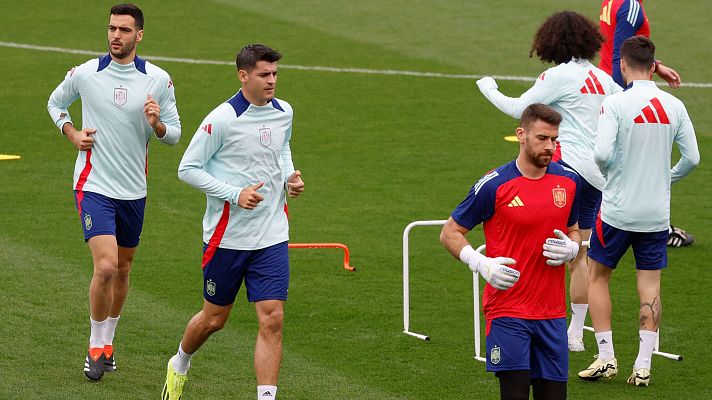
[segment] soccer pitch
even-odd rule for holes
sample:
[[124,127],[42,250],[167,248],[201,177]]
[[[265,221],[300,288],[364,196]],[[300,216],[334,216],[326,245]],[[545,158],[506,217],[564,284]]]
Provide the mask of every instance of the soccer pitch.
[[[438,244],[438,227],[416,229],[411,235],[411,329],[431,335],[429,343],[402,334],[401,238],[404,227],[413,220],[445,219],[481,174],[516,157],[517,145],[503,140],[517,124],[487,102],[467,75],[507,75],[533,78],[549,66],[528,57],[534,30],[550,13],[569,8],[597,20],[600,1],[357,1],[146,1],[138,3],[146,17],[144,41],[139,45],[139,55],[194,59],[199,62],[154,61],[172,75],[183,128],[182,141],[174,148],[151,142],[146,220],[132,275],[131,288],[114,343],[119,371],[94,384],[81,373],[88,340],[88,285],[92,271],[90,254],[83,242],[70,185],[76,152],[53,125],[46,111],[47,98],[69,69],[93,56],[38,49],[46,47],[105,52],[108,11],[113,2],[77,1],[67,5],[45,2],[1,2],[5,22],[0,32],[2,129],[0,154],[21,154],[21,160],[0,161],[0,399],[157,399],[164,381],[166,361],[175,351],[187,321],[202,305],[201,220],[205,205],[204,195],[177,180],[177,164],[204,116],[240,88],[231,64],[239,47],[260,41],[283,52],[276,95],[290,102],[295,110],[292,153],[307,186],[304,195],[289,203],[292,242],[340,242],[349,246],[356,273],[341,269],[341,256],[336,250],[291,250],[292,277],[286,311],[279,399],[498,399],[498,381],[472,358],[471,272]],[[682,363],[654,356],[650,388],[634,388],[624,383],[637,353],[638,305],[632,256],[627,256],[612,277],[613,331],[621,375],[612,381],[593,383],[578,380],[575,372],[588,366],[597,350],[591,333],[585,335],[586,352],[570,354],[569,399],[712,399],[711,349],[709,336],[712,276],[708,267],[712,238],[708,158],[712,149],[711,84],[712,38],[707,31],[712,19],[707,1],[691,0],[683,3],[655,1],[645,2],[658,57],[681,74],[684,83],[700,83],[673,91],[686,105],[696,129],[702,160],[700,166],[672,189],[672,220],[698,238],[691,248],[671,250],[662,282],[661,350],[684,355]],[[241,292],[225,329],[213,336],[194,358],[184,399],[254,399],[252,356],[257,328],[254,311]],[[532,82],[497,80],[503,92],[517,97]],[[483,242],[480,229],[469,237],[474,244]],[[76,122],[81,118],[77,102],[71,111]],[[10,42],[39,48],[9,47]]]

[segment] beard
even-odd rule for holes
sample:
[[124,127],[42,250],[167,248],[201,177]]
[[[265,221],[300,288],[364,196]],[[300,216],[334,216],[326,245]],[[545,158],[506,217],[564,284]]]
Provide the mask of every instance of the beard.
[[123,59],[129,56],[135,48],[137,42],[133,41],[125,44],[120,44],[121,46],[120,50],[114,51],[109,41],[109,50],[111,54],[115,57],[119,59]]
[[532,152],[527,152],[527,157],[531,163],[539,168],[546,168],[550,163],[553,155],[553,151],[544,150],[546,151],[541,152],[537,154]]

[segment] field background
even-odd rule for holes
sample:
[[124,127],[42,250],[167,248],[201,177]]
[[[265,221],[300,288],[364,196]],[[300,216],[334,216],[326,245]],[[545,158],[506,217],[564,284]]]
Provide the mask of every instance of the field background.
[[[515,121],[498,112],[477,92],[474,80],[299,70],[288,65],[404,70],[453,74],[537,75],[549,66],[528,57],[532,35],[543,19],[557,10],[572,9],[598,20],[599,1],[374,1],[141,1],[146,16],[145,37],[138,50],[143,55],[231,61],[240,46],[260,41],[284,52],[277,94],[295,107],[292,150],[307,186],[302,198],[290,202],[292,242],[334,241],[348,244],[357,273],[340,269],[341,255],[334,250],[291,250],[292,280],[287,311],[279,399],[498,399],[498,382],[472,356],[471,274],[438,244],[439,228],[416,228],[411,235],[411,329],[432,335],[429,344],[402,334],[401,238],[404,227],[413,220],[444,219],[483,173],[514,158],[518,146],[501,139],[514,130]],[[87,381],[81,372],[89,334],[87,290],[92,269],[90,253],[83,243],[71,192],[71,180],[76,150],[57,132],[46,112],[46,99],[68,70],[91,56],[0,47],[1,153],[22,155],[21,161],[0,161],[0,399],[157,399],[164,379],[166,361],[175,351],[187,321],[201,307],[200,232],[205,196],[176,179],[177,163],[204,116],[238,89],[233,66],[156,62],[173,75],[184,136],[175,149],[153,142],[150,152],[149,193],[144,232],[132,275],[132,286],[115,341],[119,371],[96,384]],[[637,299],[632,259],[628,254],[613,278],[614,338],[622,375],[612,381],[594,384],[578,380],[574,374],[591,362],[596,351],[592,333],[585,336],[587,352],[571,355],[569,398],[652,399],[711,399],[710,286],[709,258],[712,238],[708,158],[712,147],[711,88],[689,88],[674,91],[686,104],[696,129],[703,160],[697,171],[673,188],[673,222],[695,234],[698,242],[690,248],[671,250],[663,281],[662,350],[684,354],[683,363],[654,357],[652,386],[643,390],[624,384],[637,352]],[[109,1],[21,2],[2,0],[3,18],[0,41],[105,52]],[[256,326],[253,308],[240,293],[229,324],[195,355],[184,399],[253,399],[255,390],[252,356]],[[706,1],[690,0],[681,5],[663,1],[645,2],[660,60],[677,69],[685,82],[709,82],[712,14]],[[499,81],[501,90],[513,96],[525,91],[532,83]],[[78,102],[72,110],[75,121],[80,121]],[[479,230],[470,239],[482,242]]]

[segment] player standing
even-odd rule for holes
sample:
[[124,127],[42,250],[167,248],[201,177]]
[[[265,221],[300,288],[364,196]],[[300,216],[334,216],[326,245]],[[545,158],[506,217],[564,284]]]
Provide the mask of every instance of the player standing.
[[[670,185],[687,175],[699,162],[700,157],[693,127],[684,105],[675,97],[661,90],[651,81],[655,63],[653,42],[642,36],[636,36],[625,40],[621,46],[621,72],[629,87],[626,91],[611,96],[604,101],[601,110],[599,129],[595,147],[595,160],[607,179],[599,216],[594,227],[589,255],[592,260],[589,287],[590,312],[599,352],[597,360],[578,374],[582,379],[591,380],[616,377],[618,369],[613,347],[611,325],[611,304],[608,286],[611,274],[628,248],[632,247],[636,262],[637,286],[640,299],[639,324],[640,341],[638,354],[628,383],[638,386],[649,386],[651,361],[661,317],[660,281],[662,268],[667,266],[667,243],[670,208]],[[681,158],[671,170],[672,142],[678,143]]]
[[[648,19],[643,7],[642,0],[603,0],[600,15],[600,30],[605,38],[601,50],[599,67],[614,78],[621,87],[626,87],[620,69],[620,47],[624,40],[636,35],[650,37],[650,28]],[[667,245],[674,247],[689,246],[696,240],[693,235],[680,228],[670,225]],[[670,87],[677,88],[681,83],[681,78],[676,71],[662,64],[660,60],[656,60],[654,72],[668,83]]]
[[304,189],[301,173],[294,169],[290,147],[293,111],[288,102],[274,98],[277,79],[277,63],[281,57],[280,53],[268,47],[258,44],[245,46],[237,55],[237,72],[242,86],[236,95],[216,108],[204,119],[184,155],[179,168],[179,179],[206,193],[207,206],[203,221],[203,257],[204,297],[203,308],[188,323],[177,353],[168,361],[167,376],[162,395],[164,400],[181,398],[192,356],[213,333],[223,328],[236,297],[244,279],[249,302],[254,302],[259,325],[254,358],[258,400],[273,400],[276,396],[279,368],[281,360],[283,316],[289,281],[288,234],[286,196],[298,197]]
[[[111,8],[108,32],[109,53],[97,59],[92,59],[68,72],[64,80],[52,93],[48,102],[48,111],[55,124],[79,151],[75,164],[73,186],[78,213],[83,225],[84,237],[92,253],[94,269],[89,291],[91,332],[84,370],[86,376],[92,380],[100,380],[104,373],[116,370],[113,352],[113,340],[116,326],[128,292],[130,270],[137,248],[142,228],[147,189],[146,184],[148,142],[154,134],[164,144],[174,145],[179,141],[181,129],[172,82],[166,71],[136,56],[136,47],[143,37],[143,12],[133,4],[120,4]],[[68,110],[69,106],[80,97],[82,105],[82,130],[75,129]]]
[[[487,99],[501,111],[517,119],[529,104],[540,103],[549,105],[561,114],[563,119],[559,128],[559,139],[553,160],[576,171],[581,178],[579,182],[581,194],[577,218],[582,238],[589,238],[601,198],[601,194],[605,181],[593,159],[593,150],[600,106],[606,96],[622,90],[609,76],[588,61],[600,50],[602,38],[594,23],[581,14],[569,11],[552,14],[540,27],[535,35],[530,55],[535,52],[542,61],[558,64],[543,72],[530,89],[517,98],[507,97],[499,91],[494,78],[486,77],[476,81],[479,89]],[[571,322],[568,331],[568,346],[571,351],[584,351],[583,329],[588,307],[588,266],[586,253],[583,249],[569,265],[570,271]]]
[[[529,399],[529,386],[533,388],[534,399],[566,399],[568,372],[568,356],[566,336],[565,271],[561,265],[572,260],[578,253],[580,237],[576,220],[578,215],[578,176],[573,170],[551,161],[557,138],[561,115],[549,106],[534,104],[525,108],[516,132],[520,145],[519,155],[516,159],[486,174],[470,190],[467,196],[454,211],[441,232],[440,240],[450,253],[481,274],[489,284],[485,286],[483,301],[486,324],[487,369],[499,378],[501,399]],[[475,251],[464,236],[479,223],[483,223],[486,245],[486,256]]]

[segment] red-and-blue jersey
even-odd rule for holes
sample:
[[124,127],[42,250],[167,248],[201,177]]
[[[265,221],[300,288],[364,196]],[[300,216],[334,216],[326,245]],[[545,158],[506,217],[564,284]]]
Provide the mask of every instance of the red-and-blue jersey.
[[620,69],[620,47],[625,40],[633,36],[641,35],[646,37],[650,37],[650,29],[648,20],[643,8],[642,0],[603,0],[600,18],[600,31],[605,39],[600,52],[600,61],[599,68],[610,74],[621,87],[625,87]]
[[538,179],[532,179],[522,176],[517,167],[514,160],[486,174],[471,188],[467,196],[457,207],[451,215],[456,223],[471,230],[482,222],[486,241],[486,256],[491,257],[510,257],[517,261],[512,267],[520,272],[520,279],[510,290],[501,291],[487,284],[484,291],[483,308],[487,320],[505,316],[526,319],[550,319],[566,317],[565,266],[553,267],[546,264],[542,247],[547,238],[554,237],[553,229],[558,229],[566,233],[569,227],[577,223],[578,209],[578,176],[573,170],[556,163],[550,163],[544,176]]

